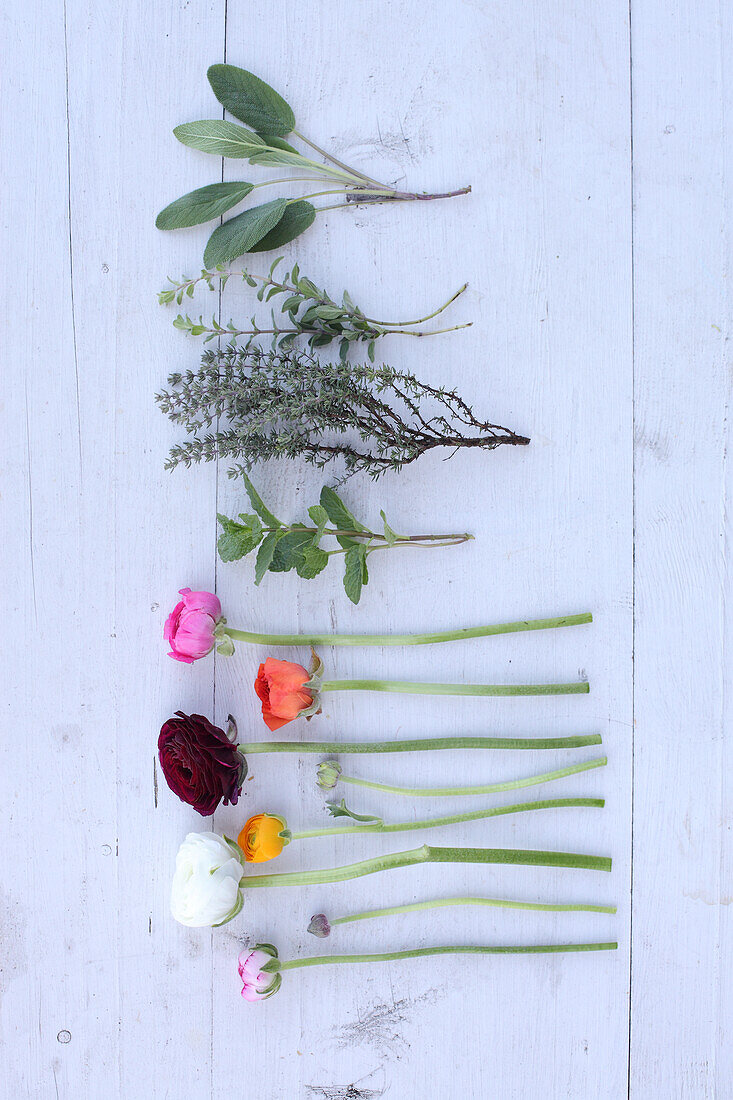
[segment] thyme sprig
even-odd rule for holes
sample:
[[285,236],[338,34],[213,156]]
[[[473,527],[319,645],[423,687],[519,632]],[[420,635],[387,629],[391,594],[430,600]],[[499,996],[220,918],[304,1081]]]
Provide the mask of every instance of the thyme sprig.
[[[440,547],[457,545],[474,538],[471,534],[461,533],[442,535],[397,535],[388,523],[384,511],[380,512],[383,526],[381,531],[373,531],[358,521],[334,490],[327,486],[322,489],[319,502],[307,510],[313,526],[307,526],[301,523],[282,523],[266,506],[249,478],[244,473],[243,478],[254,514],[241,513],[236,520],[217,514],[222,531],[218,541],[219,556],[223,562],[236,561],[258,548],[255,569],[255,584],[259,585],[266,572],[279,573],[294,569],[302,579],[312,579],[324,571],[332,557],[343,555],[345,568],[343,584],[346,594],[354,604],[358,604],[363,586],[368,582],[367,558],[376,551],[398,547]],[[331,538],[338,542],[339,549],[323,550],[320,541]]]
[[[158,228],[168,230],[190,227],[220,218],[258,188],[280,184],[305,183],[319,187],[302,197],[281,197],[247,209],[214,229],[203,254],[206,267],[229,262],[248,252],[276,250],[311,226],[318,212],[356,204],[369,205],[387,202],[443,199],[469,193],[470,187],[434,194],[399,190],[341,162],[295,129],[295,115],[287,102],[271,87],[251,73],[234,65],[218,64],[210,67],[207,74],[212,90],[224,109],[246,126],[220,119],[199,120],[175,127],[174,134],[182,144],[215,156],[248,161],[251,165],[294,170],[297,175],[254,183],[247,181],[225,181],[204,186],[178,198],[162,210],[155,221]],[[287,136],[300,141],[322,159],[314,160],[283,139]],[[315,208],[309,200],[329,196],[339,197],[336,202]]]
[[405,335],[423,337],[470,327],[470,322],[439,329],[419,330],[414,328],[443,313],[467,288],[467,282],[441,306],[427,315],[413,320],[387,321],[366,316],[345,290],[340,304],[311,280],[301,274],[297,263],[277,280],[273,275],[283,257],[278,257],[271,266],[267,276],[256,275],[245,269],[233,271],[221,264],[213,270],[202,269],[199,276],[177,282],[169,278],[171,286],[159,291],[159,304],[182,303],[185,298],[192,298],[198,285],[205,284],[210,291],[222,291],[230,279],[240,280],[252,288],[258,287],[257,297],[260,302],[280,298],[279,307],[287,322],[278,322],[272,310],[272,327],[261,327],[253,315],[248,328],[241,328],[231,320],[223,326],[214,315],[210,324],[206,323],[201,315],[197,322],[187,314],[178,314],[173,322],[175,327],[192,336],[204,336],[204,343],[222,337],[235,341],[245,338],[245,347],[261,335],[272,335],[272,347],[288,348],[301,336],[307,336],[310,348],[325,346],[338,339],[341,361],[346,359],[352,344],[366,341],[368,358],[373,362],[375,355],[375,341],[384,335]]
[[[398,471],[435,448],[492,450],[501,445],[527,445],[529,439],[499,425],[480,420],[455,390],[431,386],[408,372],[367,363],[322,363],[311,353],[289,349],[266,351],[253,345],[242,349],[231,345],[221,350],[204,350],[199,370],[169,375],[169,389],[155,396],[164,414],[187,431],[190,438],[171,447],[166,467],[224,458],[235,461],[229,476],[247,473],[256,462],[270,458],[301,458],[321,469],[337,458],[344,462],[345,478],[362,470],[375,479],[387,470]],[[366,445],[361,449],[354,437]]]

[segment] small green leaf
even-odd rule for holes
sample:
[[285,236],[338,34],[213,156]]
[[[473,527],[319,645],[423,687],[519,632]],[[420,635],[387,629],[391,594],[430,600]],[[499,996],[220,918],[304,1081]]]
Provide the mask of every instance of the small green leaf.
[[308,508],[308,514],[313,521],[317,528],[319,533],[322,534],[328,522],[329,518],[327,511],[322,505],[318,504]]
[[235,651],[233,640],[228,635],[224,635],[217,647],[217,651],[220,655],[227,656],[232,656]]
[[[247,182],[222,182],[197,189],[177,199],[162,210],[156,218],[156,227],[162,230],[170,230],[194,226],[219,217],[241,201],[252,191],[253,185]],[[189,296],[193,295],[194,288],[193,284],[188,287]]]
[[326,511],[329,518],[336,528],[341,530],[368,531],[365,527],[360,523],[346,507],[333,489],[324,485],[320,495],[320,502]]
[[298,566],[303,559],[305,547],[312,543],[312,532],[296,530],[283,535],[277,543],[270,566],[270,572],[286,572]]
[[383,521],[385,539],[389,547],[394,545],[398,537],[388,524],[384,510],[380,510],[380,515]]
[[242,255],[254,250],[255,246],[273,229],[282,218],[287,206],[287,199],[281,198],[259,206],[251,208],[236,216],[214,230],[206,246],[204,254],[204,262],[208,267],[230,262]]
[[364,815],[358,814],[350,810],[347,806],[343,797],[340,803],[332,802],[327,802],[328,811],[332,817],[336,818],[343,817],[347,817],[358,822],[369,822],[375,824],[383,824],[383,820],[373,815]]
[[290,167],[302,170],[308,170],[313,166],[310,161],[296,151],[290,152],[285,149],[260,149],[253,150],[250,156],[250,163],[254,165],[273,167]]
[[265,505],[250,479],[247,475],[243,473],[242,477],[245,487],[247,493],[253,508],[257,515],[262,519],[266,526],[278,528],[284,526]]
[[291,132],[295,125],[295,118],[292,110],[285,100],[266,83],[247,70],[228,64],[214,64],[208,69],[207,76],[216,97],[230,113],[260,133],[282,136]]
[[283,533],[278,530],[267,535],[264,539],[259,548],[256,560],[255,569],[255,585],[259,585],[264,576],[270,567],[277,544]]
[[306,546],[301,560],[296,567],[298,575],[304,579],[312,579],[324,570],[328,564],[329,556],[326,552],[314,545]]
[[267,146],[297,154],[298,150],[296,149],[282,138],[268,134],[262,133],[260,135]]
[[258,518],[254,516],[241,517],[246,521],[242,525],[218,513],[217,518],[223,529],[217,543],[219,555],[222,561],[229,562],[241,559],[258,545],[262,537],[262,528]]
[[316,209],[308,202],[301,200],[288,206],[276,226],[263,237],[254,247],[250,248],[249,252],[264,252],[279,248],[293,240],[309,227],[315,219]]
[[302,298],[298,295],[291,295],[282,302],[280,307],[282,312],[286,312],[297,311],[302,303]]
[[363,582],[363,575],[365,556],[365,548],[361,546],[355,546],[348,550],[345,556],[345,569],[343,581],[344,588],[348,597],[355,605],[359,603]]
[[194,122],[180,125],[174,128],[173,133],[181,143],[209,154],[236,159],[249,158],[265,145],[259,135],[236,124],[221,120],[200,120]]

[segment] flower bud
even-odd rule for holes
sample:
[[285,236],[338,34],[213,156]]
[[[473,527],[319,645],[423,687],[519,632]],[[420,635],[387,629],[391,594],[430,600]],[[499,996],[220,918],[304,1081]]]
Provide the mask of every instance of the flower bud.
[[320,788],[324,790],[332,790],[336,785],[342,772],[341,766],[335,761],[322,761],[317,768],[317,783]]
[[238,844],[243,852],[246,861],[255,863],[268,861],[277,857],[282,851],[284,846],[290,841],[290,836],[285,819],[279,816],[266,813],[260,813],[249,818],[238,837]]
[[318,711],[319,706],[317,690],[308,687],[313,681],[310,673],[301,665],[269,657],[260,665],[254,687],[261,702],[263,719],[270,730],[274,731],[300,716],[310,716]]
[[248,1002],[252,1003],[273,995],[279,988],[282,980],[277,968],[278,952],[271,944],[258,944],[254,950],[241,952],[238,959],[238,968],[240,977],[243,983],[241,994]]
[[312,916],[311,920],[307,929],[308,932],[319,938],[327,938],[330,934],[331,930],[331,926],[325,914],[321,913]]
[[216,629],[218,624],[223,622],[220,602],[215,594],[203,591],[195,592],[185,587],[178,592],[184,598],[175,607],[169,616],[164,627],[164,638],[171,646],[169,656],[178,661],[189,664],[208,655],[213,649],[217,641]]

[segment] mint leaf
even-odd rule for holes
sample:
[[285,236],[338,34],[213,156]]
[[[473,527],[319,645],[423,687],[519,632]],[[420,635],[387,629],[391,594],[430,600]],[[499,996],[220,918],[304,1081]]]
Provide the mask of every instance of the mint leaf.
[[364,580],[365,560],[365,546],[357,545],[348,550],[345,556],[345,569],[343,582],[345,591],[349,599],[356,605],[359,601]]
[[337,529],[360,531],[368,531],[353,515],[344,504],[334,490],[325,485],[321,491],[320,502],[331,521]]
[[329,556],[326,552],[314,545],[306,546],[302,556],[302,559],[296,567],[298,575],[304,579],[312,579],[322,572],[328,564]]

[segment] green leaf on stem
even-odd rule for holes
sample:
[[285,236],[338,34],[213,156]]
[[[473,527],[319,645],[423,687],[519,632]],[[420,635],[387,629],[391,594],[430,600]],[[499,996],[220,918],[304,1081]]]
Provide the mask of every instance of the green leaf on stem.
[[287,206],[282,217],[274,228],[249,249],[250,252],[264,252],[279,248],[290,242],[311,226],[316,216],[316,210],[311,203],[304,200],[300,200]]
[[283,150],[297,154],[298,150],[296,149],[282,138],[268,134],[262,133],[260,134],[266,146]]
[[277,543],[269,569],[272,572],[287,572],[300,565],[304,556],[305,547],[312,544],[313,532],[295,529],[282,536]]
[[[156,218],[156,227],[162,230],[171,230],[198,225],[219,217],[241,201],[252,191],[253,185],[247,182],[221,182],[197,189],[177,199],[162,210]],[[189,289],[189,297],[193,292],[193,284]]]
[[295,125],[295,118],[291,107],[273,88],[247,70],[228,64],[216,64],[209,67],[207,75],[214,94],[221,104],[233,115],[260,133],[283,136],[291,132]]
[[384,510],[380,510],[380,515],[383,521],[384,529],[384,535],[388,546],[393,546],[396,542],[398,537],[388,524]]
[[264,147],[264,142],[259,135],[236,124],[221,120],[200,120],[190,123],[182,124],[174,128],[173,132],[177,139],[183,144],[209,154],[235,159],[249,158]]
[[217,517],[223,529],[218,541],[218,550],[221,560],[225,562],[239,560],[254,549],[261,541],[263,532],[261,523],[256,515],[243,515],[239,517],[245,522],[239,523],[219,513]]
[[329,518],[337,529],[345,530],[362,531],[368,531],[353,515],[344,504],[340,498],[331,487],[323,486],[320,496],[320,502],[327,513]]
[[251,251],[281,220],[287,208],[287,199],[281,198],[259,206],[251,208],[236,216],[214,230],[207,244],[204,254],[204,262],[207,267],[228,263],[242,255]]
[[336,818],[343,817],[347,817],[357,822],[377,824],[383,824],[383,819],[373,815],[364,815],[358,814],[350,810],[347,806],[343,797],[340,803],[332,802],[327,802],[328,811],[332,817]]
[[254,510],[267,526],[277,528],[282,527],[282,523],[274,515],[265,505],[250,479],[246,474],[242,474],[242,478],[247,493]]
[[345,567],[343,583],[345,591],[348,597],[355,605],[359,603],[362,587],[365,582],[366,554],[366,547],[362,545],[356,545],[347,550],[345,557]]
[[286,150],[265,148],[260,150],[254,150],[250,158],[250,164],[271,167],[283,167],[294,168],[306,171],[312,169],[312,162],[296,151],[291,152]]
[[265,574],[269,570],[278,541],[283,537],[283,532],[276,531],[266,535],[259,548],[256,560],[255,569],[255,585],[259,585]]
[[329,559],[329,555],[319,547],[314,545],[310,545],[305,548],[301,560],[296,567],[298,575],[304,579],[312,579],[322,572],[326,568]]

